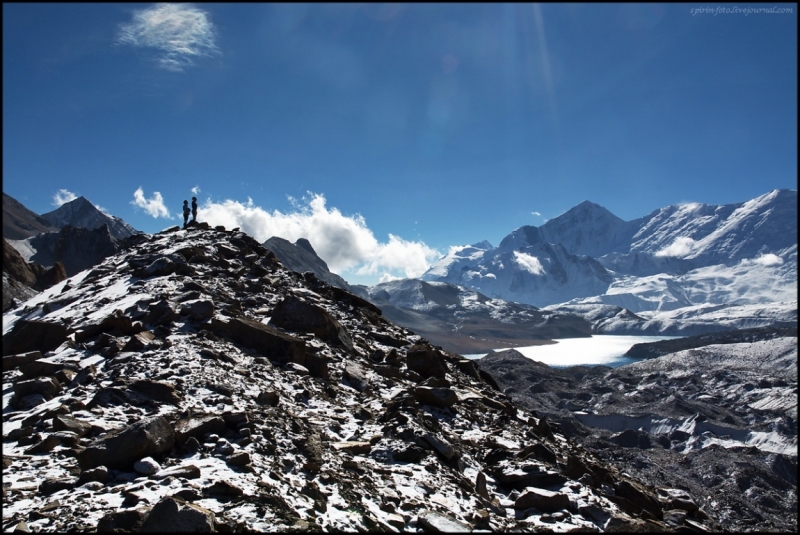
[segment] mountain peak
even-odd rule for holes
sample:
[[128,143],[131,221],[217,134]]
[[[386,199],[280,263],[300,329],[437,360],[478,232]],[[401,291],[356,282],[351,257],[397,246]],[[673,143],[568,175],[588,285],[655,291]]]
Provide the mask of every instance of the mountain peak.
[[85,197],[81,196],[63,204],[55,210],[41,215],[41,217],[57,228],[61,228],[67,225],[91,229],[95,229],[107,224],[111,235],[118,239],[123,239],[138,232],[120,218],[104,214]]

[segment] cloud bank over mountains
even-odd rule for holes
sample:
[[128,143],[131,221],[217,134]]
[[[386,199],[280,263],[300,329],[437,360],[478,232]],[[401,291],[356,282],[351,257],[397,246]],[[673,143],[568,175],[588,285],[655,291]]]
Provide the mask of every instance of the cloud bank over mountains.
[[409,241],[390,233],[386,242],[379,241],[368,227],[365,219],[359,215],[344,215],[335,207],[327,208],[325,196],[309,192],[309,197],[293,201],[296,211],[284,213],[277,210],[270,212],[254,204],[251,199],[244,203],[228,199],[220,202],[206,200],[201,206],[202,219],[212,225],[222,225],[228,228],[238,227],[262,243],[274,235],[293,242],[300,238],[308,239],[320,257],[324,259],[332,271],[339,274],[347,273],[357,276],[379,276],[381,282],[400,278],[417,277],[426,271],[432,262],[441,256],[440,252],[419,241]]
[[[295,211],[284,213],[277,210],[270,212],[254,204],[249,197],[246,203],[228,199],[221,201],[206,199],[200,206],[198,219],[214,226],[221,225],[227,228],[239,228],[261,242],[275,236],[294,242],[301,238],[308,239],[320,257],[325,260],[331,270],[339,275],[346,274],[352,277],[379,277],[379,283],[397,279],[419,277],[441,256],[440,252],[419,241],[409,241],[390,233],[386,242],[379,241],[368,227],[365,219],[359,215],[344,215],[336,208],[327,208],[324,195],[309,192],[309,196],[299,200],[291,198]],[[183,215],[171,216],[160,192],[154,192],[151,198],[146,198],[144,191],[140,186],[134,193],[133,205],[144,210],[147,214],[155,218],[180,219]],[[192,193],[200,192],[199,187],[194,187]]]

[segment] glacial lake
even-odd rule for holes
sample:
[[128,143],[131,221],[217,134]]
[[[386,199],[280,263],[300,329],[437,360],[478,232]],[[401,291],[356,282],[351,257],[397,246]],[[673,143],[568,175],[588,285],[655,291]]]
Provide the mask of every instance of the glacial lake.
[[[635,344],[669,339],[680,338],[676,336],[641,336],[619,335],[594,335],[589,338],[574,338],[553,340],[557,343],[533,346],[518,347],[513,348],[527,357],[546,364],[552,367],[562,367],[582,365],[596,366],[601,365],[612,367],[616,367],[642,360],[623,356]],[[488,353],[463,355],[471,359],[480,359]]]

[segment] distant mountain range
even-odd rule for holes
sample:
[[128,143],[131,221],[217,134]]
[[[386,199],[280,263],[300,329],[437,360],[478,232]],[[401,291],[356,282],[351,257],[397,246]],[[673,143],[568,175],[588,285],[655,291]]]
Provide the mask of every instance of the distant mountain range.
[[[437,262],[419,279],[406,279],[368,287],[351,285],[330,270],[306,238],[292,243],[277,236],[263,242],[288,268],[298,272],[311,272],[324,283],[353,292],[379,306],[387,317],[453,352],[475,353],[497,347],[531,345],[547,339],[587,336],[593,333],[692,335],[723,330],[772,326],[797,326],[797,190],[776,190],[746,202],[729,205],[690,204],[669,206],[627,223],[597,204],[586,201],[539,227],[525,225],[513,231],[495,248],[487,241],[456,248]],[[126,238],[138,232],[120,219],[103,213],[82,197],[40,217],[4,193],[4,235],[24,259],[49,267],[61,260],[69,277],[120,250]]]
[[[797,300],[797,190],[775,190],[747,202],[728,205],[689,204],[668,206],[636,220],[625,222],[601,206],[584,202],[539,227],[523,225],[506,236],[497,248],[486,242],[457,248],[434,264],[421,278],[428,281],[440,281],[472,288],[489,296],[543,307],[563,303],[598,303],[622,306],[635,312],[667,310],[710,302],[743,304]],[[757,293],[750,290],[756,271],[760,280],[770,282]]]

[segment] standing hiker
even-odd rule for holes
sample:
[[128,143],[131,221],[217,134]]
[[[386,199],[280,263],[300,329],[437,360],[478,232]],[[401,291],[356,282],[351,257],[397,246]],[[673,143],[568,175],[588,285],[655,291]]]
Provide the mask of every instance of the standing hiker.
[[192,217],[192,221],[196,223],[197,211],[197,199],[196,197],[192,197],[191,209]]
[[190,208],[187,200],[184,200],[183,203],[184,229],[186,227],[188,222],[188,218],[190,214]]

